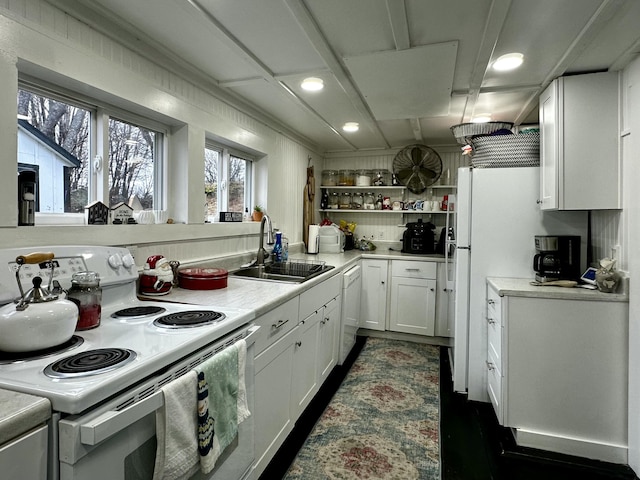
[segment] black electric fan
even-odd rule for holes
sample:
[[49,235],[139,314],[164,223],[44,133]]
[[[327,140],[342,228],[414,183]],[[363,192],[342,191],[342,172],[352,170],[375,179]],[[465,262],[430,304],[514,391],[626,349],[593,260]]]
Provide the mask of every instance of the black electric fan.
[[413,194],[419,194],[425,191],[429,186],[434,184],[439,178],[442,172],[442,161],[437,152],[430,147],[420,144],[415,144],[405,147],[396,154],[392,164],[393,172],[400,183],[406,186]]

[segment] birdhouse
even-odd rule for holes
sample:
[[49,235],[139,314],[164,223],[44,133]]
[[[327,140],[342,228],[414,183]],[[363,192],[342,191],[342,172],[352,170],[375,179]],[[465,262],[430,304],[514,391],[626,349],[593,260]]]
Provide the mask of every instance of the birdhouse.
[[103,203],[99,201],[95,201],[85,207],[85,219],[87,224],[92,225],[105,225],[108,223],[110,210],[108,206]]
[[128,224],[132,218],[134,209],[131,206],[124,202],[120,202],[111,208],[111,219],[112,223],[117,224]]

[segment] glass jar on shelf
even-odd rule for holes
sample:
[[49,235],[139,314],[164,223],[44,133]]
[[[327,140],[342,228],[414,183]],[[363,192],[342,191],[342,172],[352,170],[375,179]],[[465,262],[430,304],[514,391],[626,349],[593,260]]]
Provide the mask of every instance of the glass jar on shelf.
[[359,193],[354,193],[352,196],[352,202],[351,200],[352,209],[356,209],[359,210],[363,209],[364,198],[362,193],[358,192]]
[[372,178],[372,171],[367,169],[361,169],[356,172],[356,179],[355,186],[371,186]]
[[373,177],[373,186],[391,186],[391,173],[387,170],[381,169],[375,171]]
[[329,195],[329,199],[328,208],[331,209],[338,209],[339,207],[339,201],[340,203],[339,195],[337,192],[333,192]]
[[374,193],[372,192],[368,192],[364,194],[363,201],[363,209],[366,210],[375,210],[375,206],[376,198]]
[[339,170],[338,181],[338,186],[355,186],[355,178],[356,174],[354,170]]
[[352,194],[348,192],[345,192],[340,195],[339,205],[339,209],[351,209],[352,199]]
[[336,170],[323,170],[322,173],[322,185],[329,186],[337,186],[338,184],[338,171]]

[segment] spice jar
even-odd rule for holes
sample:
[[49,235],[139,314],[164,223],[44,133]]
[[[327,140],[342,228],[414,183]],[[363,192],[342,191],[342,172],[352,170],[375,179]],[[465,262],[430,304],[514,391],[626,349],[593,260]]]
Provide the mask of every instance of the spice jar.
[[352,198],[352,194],[348,192],[344,192],[340,197],[339,205],[339,209],[351,209]]
[[91,271],[84,271],[73,274],[71,282],[71,287],[68,292],[67,299],[73,302],[77,305],[79,313],[76,330],[85,330],[94,328],[99,326],[101,317],[101,306],[102,290],[99,284],[99,273]]
[[339,207],[339,194],[336,192],[332,192],[330,196],[329,197],[329,201],[328,208],[331,209],[338,209]]

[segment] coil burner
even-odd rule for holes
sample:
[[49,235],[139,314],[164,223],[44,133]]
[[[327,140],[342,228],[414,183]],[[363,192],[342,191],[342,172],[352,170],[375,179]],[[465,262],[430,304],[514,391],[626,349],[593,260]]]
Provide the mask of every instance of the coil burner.
[[114,318],[136,318],[157,315],[167,310],[163,307],[155,306],[136,306],[127,308],[117,311],[111,315]]
[[136,353],[132,350],[117,348],[103,348],[81,352],[77,354],[63,358],[47,366],[44,371],[45,375],[54,378],[74,378],[99,374],[109,372],[123,366],[132,361],[136,358]]
[[64,352],[78,347],[83,344],[84,340],[83,338],[77,335],[73,335],[71,339],[59,345],[39,350],[27,352],[0,352],[0,365],[4,364],[8,364],[38,359]]
[[184,328],[195,327],[209,324],[219,322],[225,319],[226,317],[223,313],[207,310],[191,310],[180,312],[172,313],[158,318],[154,321],[154,325],[161,327],[176,328]]

